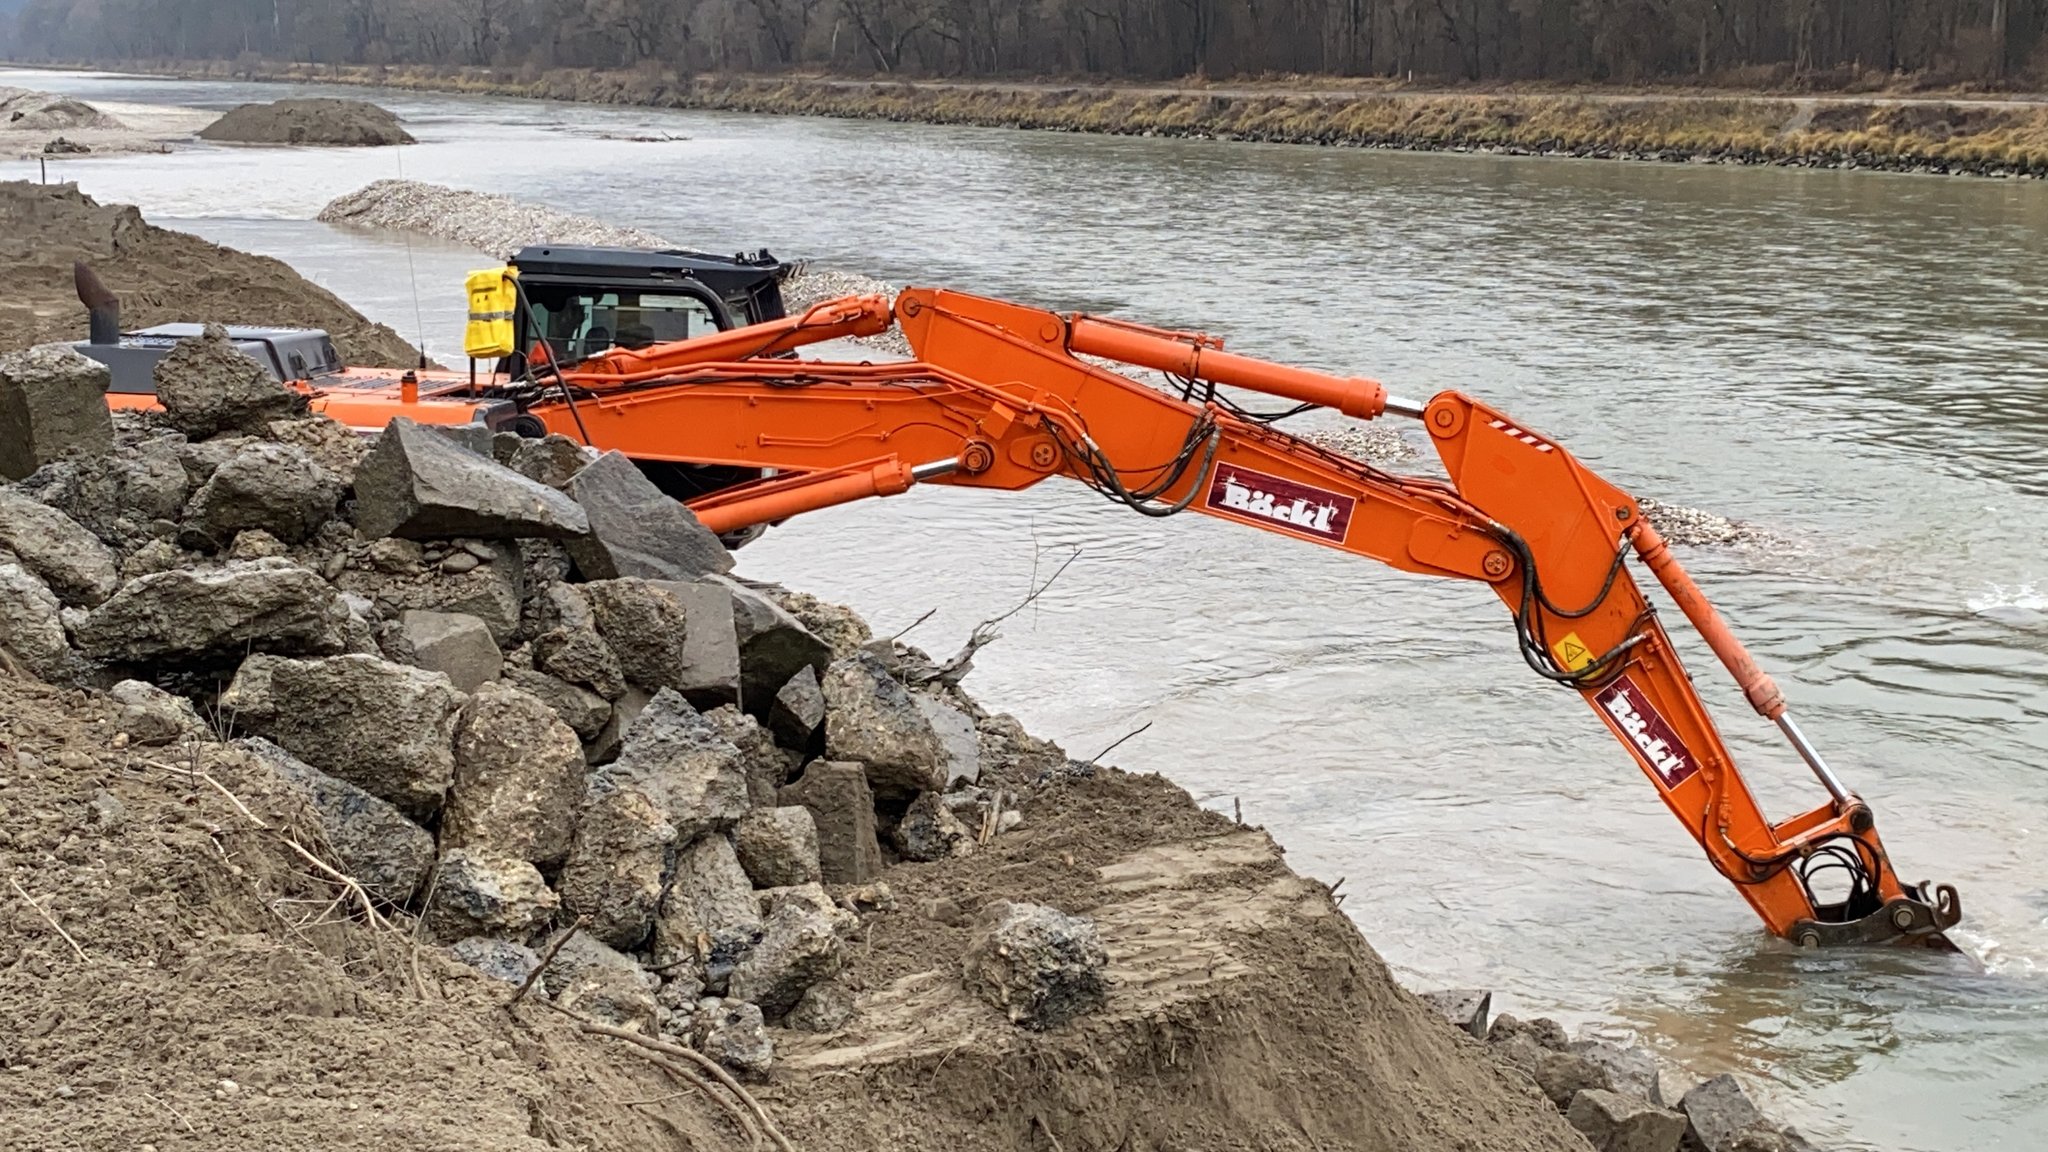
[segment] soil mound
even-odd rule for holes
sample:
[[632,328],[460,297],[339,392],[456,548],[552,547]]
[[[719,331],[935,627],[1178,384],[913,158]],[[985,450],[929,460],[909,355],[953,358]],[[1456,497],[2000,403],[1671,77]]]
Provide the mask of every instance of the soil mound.
[[383,146],[415,143],[394,113],[366,101],[328,98],[283,99],[272,103],[240,105],[198,133],[201,138],[217,142],[268,144],[349,146]]
[[125,127],[122,122],[81,101],[59,95],[18,88],[0,86],[0,127],[28,131],[79,129],[119,129]]
[[130,329],[177,321],[318,327],[329,332],[345,362],[364,366],[412,367],[418,353],[393,330],[369,320],[328,291],[313,284],[280,261],[215,245],[190,235],[149,225],[134,206],[100,204],[69,185],[0,181],[0,353],[50,341],[82,339],[87,335],[87,315],[75,296],[73,261],[85,260],[123,301],[123,324]]

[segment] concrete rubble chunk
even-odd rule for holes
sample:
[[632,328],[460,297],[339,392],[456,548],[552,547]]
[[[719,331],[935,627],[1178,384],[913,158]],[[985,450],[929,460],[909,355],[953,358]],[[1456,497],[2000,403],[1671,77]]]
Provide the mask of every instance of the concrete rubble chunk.
[[113,429],[105,395],[111,379],[108,368],[62,344],[46,344],[0,356],[0,480],[19,480],[65,455],[104,456],[114,447]]
[[598,632],[614,652],[627,682],[649,691],[682,687],[687,620],[683,606],[668,590],[644,579],[627,578],[583,584],[580,589],[592,612]]
[[706,710],[740,702],[742,681],[740,652],[731,596],[724,583],[708,581],[690,582],[660,581],[655,584],[670,594],[683,609],[686,622],[676,680],[670,685],[680,690],[693,705]]
[[912,699],[931,727],[939,742],[948,789],[977,783],[980,775],[980,738],[973,719],[949,701],[927,692],[914,693]]
[[778,690],[769,714],[768,725],[777,740],[786,747],[800,751],[810,750],[825,718],[826,704],[815,670],[806,663]]
[[588,689],[533,670],[518,668],[504,668],[501,674],[505,681],[543,701],[584,741],[593,740],[603,731],[612,714],[612,704]]
[[615,769],[658,782],[667,803],[668,817],[681,843],[707,832],[730,828],[748,809],[748,795],[739,750],[724,738],[715,724],[689,706],[676,692],[665,689],[655,695],[628,727]]
[[[500,461],[529,478],[557,489],[563,488],[593,460],[592,452],[572,438],[561,434],[552,434],[538,440],[518,438],[508,452],[498,452]],[[494,449],[502,442],[494,440]]]
[[1491,1003],[1491,992],[1487,990],[1452,989],[1419,993],[1418,998],[1433,1011],[1460,1030],[1480,1040],[1486,1039]]
[[0,665],[10,662],[23,668],[36,677],[53,683],[70,680],[76,669],[62,621],[60,601],[39,578],[15,562],[0,560]]
[[611,450],[581,469],[562,488],[586,513],[590,531],[568,545],[577,569],[588,582],[636,576],[652,580],[689,581],[708,574],[730,572],[734,561],[723,545],[684,505],[660,491],[625,454]]
[[423,914],[426,930],[439,941],[455,941],[474,935],[523,935],[548,921],[560,903],[533,865],[523,860],[458,847],[444,852],[430,884],[433,895]]
[[773,888],[819,882],[821,878],[817,830],[810,811],[800,806],[757,808],[741,818],[734,829],[734,844],[739,863],[757,888]]
[[741,663],[741,701],[746,710],[758,717],[767,716],[776,694],[801,667],[808,666],[822,679],[833,658],[831,648],[767,595],[723,576],[711,579],[729,590]]
[[829,1034],[841,1030],[856,1015],[855,995],[839,980],[828,980],[813,985],[806,989],[796,1004],[782,1020],[782,1025],[789,1029],[819,1034]]
[[411,539],[435,539],[463,536],[491,539],[580,537],[589,530],[583,510],[561,493],[458,446],[406,418],[392,420],[356,471],[356,524],[366,537],[395,536]]
[[976,846],[976,838],[945,804],[941,793],[924,792],[911,802],[900,821],[890,830],[889,839],[906,861],[928,862],[972,854]]
[[783,904],[767,917],[759,938],[739,961],[730,974],[729,996],[757,1004],[768,1019],[780,1019],[795,1007],[807,989],[840,973],[846,952],[833,918],[795,902]]
[[465,698],[444,676],[366,655],[351,654],[315,660],[298,660],[258,654],[245,660],[218,704],[239,730],[268,738],[296,756],[391,803],[409,816],[424,820],[438,810],[454,775],[453,740]]
[[254,441],[219,466],[193,496],[183,524],[217,550],[231,542],[240,531],[260,528],[288,545],[303,542],[333,515],[342,490],[340,481],[298,447]]
[[237,657],[246,652],[325,656],[348,649],[350,613],[334,590],[318,574],[282,559],[231,562],[211,570],[173,569],[132,579],[93,612],[77,635],[81,649],[98,660],[192,662]]
[[0,551],[11,552],[25,568],[37,575],[65,605],[89,608],[104,602],[118,587],[120,578],[116,557],[94,534],[65,514],[10,488],[0,488]]
[[114,684],[108,691],[108,697],[119,706],[116,722],[117,729],[128,736],[131,743],[140,746],[154,746],[170,744],[189,738],[203,739],[213,735],[211,728],[200,716],[190,700],[143,681],[125,680]]
[[762,919],[748,876],[739,863],[732,844],[723,834],[714,833],[700,837],[677,853],[673,883],[661,902],[655,929],[653,954],[657,966],[695,959],[710,988],[721,989],[737,964],[754,945],[762,929]]
[[587,629],[557,628],[536,637],[533,643],[534,666],[538,670],[574,684],[580,684],[608,700],[615,700],[624,694],[628,685],[619,657],[597,632]]
[[1584,1136],[1596,1152],[1676,1152],[1686,1131],[1686,1117],[1616,1092],[1591,1089],[1576,1093],[1566,1110],[1566,1118]]
[[782,806],[799,805],[811,811],[816,831],[822,880],[829,885],[864,884],[879,878],[883,865],[877,834],[873,799],[864,766],[856,762],[815,761],[808,765],[800,779],[777,793]]
[[1688,1134],[1707,1152],[1736,1152],[1743,1136],[1757,1130],[1774,1133],[1766,1119],[1733,1075],[1722,1073],[1701,1083],[1685,1094],[1678,1107],[1688,1121]]
[[904,686],[888,674],[881,662],[866,654],[832,663],[820,682],[826,701],[827,755],[834,759],[864,763],[872,789],[882,795],[906,795],[926,791],[943,791],[946,782],[943,755],[937,735]]
[[766,1030],[760,1007],[743,1001],[726,1000],[698,1011],[693,1020],[693,1037],[698,1050],[727,1067],[744,1079],[764,1080],[773,1064],[774,1045]]
[[[660,978],[642,969],[632,958],[580,932],[568,940],[550,962],[543,978],[545,989],[558,1005],[619,1027],[652,1034],[658,1014],[657,997]],[[548,940],[550,948],[559,935]]]
[[447,949],[453,958],[491,978],[516,985],[523,983],[540,962],[540,957],[530,948],[516,942],[485,936],[473,936],[462,939]]
[[1571,1043],[1568,1050],[1601,1066],[1607,1073],[1612,1091],[1636,1099],[1653,1102],[1658,1070],[1654,1056],[1646,1049],[1634,1046],[1627,1046],[1599,1039],[1583,1039]]
[[1064,770],[1069,761],[1067,753],[1055,743],[1031,736],[1014,717],[1003,713],[978,720],[976,726],[980,736],[982,764],[989,770],[1000,770],[1013,779],[1036,780]]
[[976,921],[962,961],[962,976],[967,989],[1004,1013],[1013,1023],[1034,1030],[1047,1030],[1104,1007],[1108,995],[1107,956],[1093,921],[1041,905],[998,901],[986,907]]
[[560,864],[569,853],[576,807],[583,794],[585,767],[580,739],[543,701],[507,684],[494,682],[482,685],[463,708],[456,733],[454,776],[441,826],[443,845],[474,848],[523,859],[547,869]]
[[333,476],[344,487],[352,486],[356,469],[371,447],[370,440],[348,427],[324,415],[316,414],[304,419],[274,421],[267,426],[264,438],[298,449]]
[[677,839],[675,828],[668,822],[666,797],[653,782],[611,764],[586,777],[586,792],[579,806],[571,849],[558,883],[564,910],[587,919],[586,931],[597,940],[617,948],[637,949],[647,942],[663,892],[669,856]]
[[272,421],[296,418],[308,412],[309,398],[277,381],[255,361],[237,350],[223,327],[207,323],[200,338],[180,340],[154,367],[155,392],[172,426],[196,440],[231,431],[263,436]]
[[474,692],[482,685],[497,678],[502,668],[503,658],[488,627],[481,619],[467,614],[406,610],[399,617],[398,625],[409,664],[446,675],[459,691]]
[[801,761],[801,757],[782,749],[753,717],[730,705],[724,705],[702,713],[723,738],[739,751],[747,785],[749,804],[754,807],[775,807],[776,792]]
[[302,798],[318,818],[327,843],[344,869],[376,897],[394,904],[404,904],[421,886],[435,862],[434,838],[388,803],[347,782],[320,771],[265,739],[240,739],[233,744]]

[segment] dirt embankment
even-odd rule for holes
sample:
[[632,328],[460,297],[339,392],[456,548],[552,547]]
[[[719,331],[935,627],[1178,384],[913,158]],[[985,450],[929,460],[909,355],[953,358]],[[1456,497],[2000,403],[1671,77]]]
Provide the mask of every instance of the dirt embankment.
[[202,138],[213,142],[262,144],[347,146],[356,147],[402,145],[416,142],[394,113],[365,101],[328,98],[305,98],[237,106],[197,134]]
[[208,122],[207,114],[190,110],[147,105],[119,104],[110,106],[116,111],[56,94],[0,85],[0,156],[24,158],[169,151],[175,143],[188,141],[197,129]]
[[132,205],[101,205],[71,186],[0,182],[0,352],[49,341],[81,339],[87,335],[87,316],[74,291],[73,263],[85,260],[123,301],[123,324],[130,329],[177,321],[318,327],[329,331],[345,361],[368,366],[409,367],[417,364],[417,352],[392,329],[370,321],[333,294],[313,284],[280,261],[219,246],[190,235],[149,225]]

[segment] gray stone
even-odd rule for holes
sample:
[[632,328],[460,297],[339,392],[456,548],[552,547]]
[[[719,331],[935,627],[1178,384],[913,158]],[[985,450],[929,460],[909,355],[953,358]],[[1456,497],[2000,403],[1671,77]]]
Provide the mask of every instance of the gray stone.
[[407,610],[400,615],[398,626],[409,662],[418,667],[446,675],[458,690],[467,693],[498,677],[503,665],[503,658],[487,625],[479,618],[465,614]]
[[778,691],[769,713],[768,724],[775,737],[786,747],[800,751],[809,751],[819,730],[824,723],[826,704],[815,670],[807,664],[800,668]]
[[844,963],[844,945],[836,930],[835,919],[791,901],[774,910],[764,922],[759,940],[744,954],[730,974],[729,996],[757,1004],[768,1019],[779,1019],[793,1009],[809,987],[838,975]]
[[1606,1070],[1613,1091],[1632,1098],[1652,1102],[1658,1071],[1654,1056],[1645,1048],[1622,1045],[1598,1039],[1587,1039],[1572,1042],[1568,1051],[1592,1061]]
[[538,597],[541,603],[536,620],[541,626],[533,630],[535,634],[556,628],[573,629],[596,629],[596,619],[585,596],[578,587],[564,583],[547,583]]
[[925,791],[942,791],[946,784],[942,750],[936,733],[909,693],[874,657],[865,654],[832,663],[820,682],[826,702],[827,755],[836,760],[859,761],[866,766],[870,785],[877,794],[902,796]]
[[724,987],[735,966],[753,946],[762,929],[762,920],[749,878],[737,860],[733,846],[722,833],[704,834],[677,854],[673,883],[662,899],[655,927],[653,954],[657,966],[693,959],[702,965],[707,984],[715,990]]
[[972,718],[951,703],[930,693],[914,693],[912,700],[930,725],[939,742],[946,779],[945,787],[950,788],[978,783],[980,773],[980,738]]
[[248,529],[236,533],[224,554],[228,560],[250,560],[286,556],[289,551],[282,541],[263,529]]
[[827,980],[810,986],[781,1022],[784,1027],[794,1030],[822,1034],[836,1033],[852,1020],[856,1012],[855,995],[840,980]]
[[365,655],[345,655],[315,660],[298,660],[258,654],[245,660],[219,703],[238,728],[268,738],[309,763],[395,805],[408,815],[424,820],[438,810],[454,775],[453,739],[465,698],[444,676]]
[[40,679],[56,683],[71,679],[76,670],[62,621],[60,601],[39,578],[18,564],[0,559],[0,666],[12,661]]
[[18,480],[66,454],[101,456],[113,451],[113,430],[105,396],[111,377],[106,367],[63,344],[48,344],[0,356],[0,479]]
[[107,694],[119,707],[116,719],[117,730],[127,735],[131,744],[142,746],[166,745],[188,738],[203,738],[213,735],[210,727],[201,719],[191,701],[143,681],[125,680],[112,685]]
[[1003,713],[978,720],[976,726],[980,735],[981,761],[986,771],[1000,770],[1007,778],[1018,780],[1037,780],[1064,770],[1069,761],[1067,754],[1056,743],[1031,736],[1014,717]]
[[611,703],[612,714],[598,735],[586,741],[585,752],[587,762],[594,766],[609,764],[615,760],[623,743],[623,734],[651,700],[653,695],[637,688],[629,688],[625,695]]
[[445,851],[430,883],[433,895],[423,914],[425,928],[436,940],[455,941],[474,935],[522,935],[547,922],[560,903],[533,865],[523,860],[460,848]]
[[694,1015],[692,1028],[695,1048],[746,1079],[761,1080],[766,1078],[773,1062],[774,1045],[766,1030],[762,1012],[758,1006],[743,1001],[725,1000],[707,1008],[702,1008]]
[[290,545],[304,541],[332,516],[341,493],[341,482],[297,447],[254,441],[219,466],[193,496],[183,522],[218,550],[243,530],[260,529]]
[[497,463],[493,442],[494,435],[486,425],[475,422],[458,425],[425,425],[427,429],[461,449]]
[[633,959],[580,932],[569,939],[551,961],[542,979],[546,990],[558,1005],[616,1026],[642,1032],[652,1032],[659,1013],[657,1003],[658,977],[643,970]]
[[478,567],[481,562],[478,557],[468,551],[458,551],[447,556],[441,561],[440,568],[443,573],[451,575],[458,575],[472,571]]
[[[807,882],[801,884],[757,890],[754,895],[763,917],[769,917],[786,906],[794,906],[827,920],[842,937],[850,938],[858,933],[860,925],[859,917],[835,900],[820,882]],[[885,890],[887,885],[877,885]]]
[[675,692],[665,689],[655,695],[626,730],[622,749],[614,770],[634,773],[658,783],[666,801],[668,817],[682,843],[706,832],[730,828],[748,809],[748,793],[739,751],[723,737],[715,724],[694,710]]
[[81,649],[100,660],[186,662],[238,657],[245,652],[321,655],[343,652],[348,648],[350,613],[336,593],[319,575],[284,560],[232,562],[210,570],[174,569],[132,579],[93,612],[77,635]]
[[1104,1007],[1108,995],[1107,957],[1093,921],[1040,905],[998,901],[988,906],[977,919],[962,961],[962,976],[967,989],[1004,1013],[1015,1024],[1035,1030],[1048,1030]]
[[531,949],[516,942],[484,936],[473,936],[461,940],[450,946],[448,950],[452,958],[494,979],[517,985],[523,983],[540,962],[539,956]]
[[782,806],[800,805],[810,811],[817,831],[821,877],[826,884],[863,884],[880,877],[883,865],[877,836],[873,799],[862,764],[847,762],[815,761],[807,766],[801,779],[779,790],[778,797]]
[[827,602],[809,594],[774,587],[764,593],[799,622],[806,630],[826,644],[830,654],[828,660],[851,656],[872,639],[871,629],[858,614],[846,606]]
[[585,931],[598,940],[618,948],[635,949],[643,945],[650,934],[663,893],[666,867],[677,838],[675,828],[668,822],[666,796],[656,782],[610,764],[588,775],[570,852],[558,884],[565,910],[586,919]]
[[266,439],[297,448],[330,473],[345,487],[352,486],[355,471],[372,446],[370,439],[324,415],[316,414],[304,419],[276,421],[267,425]]
[[1616,1092],[1592,1089],[1576,1093],[1565,1112],[1569,1122],[1585,1136],[1596,1152],[1676,1152],[1687,1126],[1685,1117]]
[[587,629],[568,629],[558,628],[536,637],[533,643],[534,666],[538,670],[572,683],[583,685],[607,700],[615,700],[624,694],[628,685],[621,663],[616,653],[597,632]]
[[423,550],[416,541],[385,538],[371,542],[364,556],[375,570],[390,575],[418,575],[423,567]]
[[1538,1047],[1558,1051],[1568,1051],[1570,1043],[1568,1035],[1560,1024],[1548,1018],[1539,1018],[1526,1022],[1508,1013],[1501,1013],[1494,1020],[1487,1032],[1487,1042],[1499,1044],[1517,1040],[1527,1040]]
[[11,552],[25,568],[37,575],[64,604],[88,608],[101,603],[117,589],[120,577],[115,557],[94,534],[65,514],[10,488],[0,488],[0,551]]
[[889,839],[905,860],[928,862],[971,854],[976,846],[975,837],[944,803],[942,794],[924,791],[911,802],[900,821],[890,830]]
[[1707,1152],[1735,1152],[1739,1141],[1753,1130],[1770,1130],[1770,1125],[1733,1075],[1723,1073],[1705,1081],[1688,1091],[1678,1106],[1687,1118],[1689,1135]]
[[1493,1056],[1524,1070],[1558,1109],[1566,1109],[1577,1092],[1589,1089],[1612,1090],[1613,1086],[1605,1068],[1592,1060],[1571,1052],[1542,1047],[1526,1036],[1497,1042],[1488,1040]]
[[588,520],[580,507],[562,494],[469,451],[403,417],[391,422],[358,468],[355,479],[357,527],[366,535],[427,539],[467,536],[489,539],[582,537],[588,530]]
[[680,665],[673,685],[695,706],[706,710],[741,702],[741,662],[731,594],[725,584],[712,581],[685,582],[661,581],[655,585],[668,592],[683,607],[686,626],[682,641]]
[[1485,1040],[1487,1033],[1491,1002],[1491,992],[1487,990],[1454,989],[1418,993],[1418,998],[1433,1011],[1459,1029],[1477,1039]]
[[741,662],[741,699],[746,710],[760,718],[772,708],[776,693],[805,665],[822,679],[833,657],[830,647],[768,596],[724,577],[714,577],[714,581],[727,587],[732,597],[734,621]]
[[757,808],[741,818],[734,828],[734,845],[739,862],[756,887],[771,888],[813,883],[821,880],[817,831],[810,811],[800,806]]
[[509,452],[498,452],[501,462],[531,479],[561,490],[594,459],[593,454],[573,438],[559,434],[552,434],[539,440],[519,439]]
[[215,470],[243,448],[260,441],[250,436],[224,436],[211,439],[189,441],[175,446],[175,455],[185,476],[188,491],[204,485],[211,477]]
[[525,573],[519,541],[499,541],[486,546],[495,559],[468,572],[454,575],[438,572],[430,579],[420,579],[418,572],[399,574],[351,569],[340,574],[337,581],[344,590],[373,600],[384,615],[395,618],[408,609],[471,615],[483,621],[500,649],[512,645],[521,625]]
[[1659,1063],[1650,1094],[1650,1102],[1666,1109],[1677,1109],[1688,1092],[1700,1082],[1697,1077],[1676,1068]]
[[559,866],[569,853],[576,807],[584,792],[585,764],[578,736],[541,700],[505,683],[493,682],[482,685],[463,708],[455,738],[455,771],[441,828],[443,846],[468,847],[523,859],[544,868]]
[[501,674],[505,681],[543,701],[584,741],[593,740],[603,732],[613,713],[613,706],[602,697],[584,688],[534,670],[519,668],[505,668]]
[[627,682],[649,691],[671,688],[681,691],[688,679],[685,672],[688,619],[684,608],[669,586],[632,577],[584,584],[580,589],[591,610],[599,633],[616,655]]
[[801,756],[781,749],[755,719],[729,704],[706,711],[704,717],[718,730],[719,734],[740,752],[750,807],[773,807],[776,802],[776,791],[801,762]]
[[637,577],[653,580],[688,581],[707,574],[729,572],[734,564],[726,548],[685,506],[660,491],[626,455],[612,450],[578,471],[563,488],[587,515],[589,532],[568,544],[578,571],[589,581]]
[[171,425],[197,441],[229,430],[262,436],[272,421],[296,418],[308,412],[309,399],[272,378],[266,370],[236,349],[223,327],[208,323],[199,339],[180,340],[154,367],[155,391]]
[[374,896],[400,906],[418,890],[434,863],[435,845],[431,834],[404,817],[394,806],[345,781],[324,773],[264,739],[241,739],[234,744],[305,801],[318,820],[325,838],[344,870]]

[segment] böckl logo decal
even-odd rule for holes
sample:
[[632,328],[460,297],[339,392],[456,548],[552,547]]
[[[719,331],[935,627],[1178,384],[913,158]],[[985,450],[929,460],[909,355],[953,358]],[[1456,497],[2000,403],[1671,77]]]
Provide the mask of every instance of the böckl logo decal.
[[1599,706],[1627,737],[1631,745],[1668,788],[1675,788],[1699,770],[1694,757],[1665,719],[1659,714],[1639,687],[1623,675],[1595,696]]
[[1206,502],[1207,507],[1222,510],[1264,521],[1311,537],[1337,542],[1344,541],[1355,505],[1354,498],[1298,482],[1239,467],[1221,466],[1216,470]]

